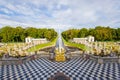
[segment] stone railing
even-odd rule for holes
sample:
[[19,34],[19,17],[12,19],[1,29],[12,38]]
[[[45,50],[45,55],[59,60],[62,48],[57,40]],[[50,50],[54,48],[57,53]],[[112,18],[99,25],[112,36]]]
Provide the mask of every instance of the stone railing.
[[30,56],[18,58],[8,57],[10,58],[1,58],[0,61],[0,65],[8,65],[12,64],[16,65],[24,63],[28,61],[33,60],[36,58],[36,55],[32,55]]
[[41,52],[43,51],[40,52],[36,54],[31,55],[29,56],[16,58],[12,57],[5,57],[7,58],[3,57],[5,58],[0,58],[0,65],[10,65],[11,64],[16,65],[24,63],[28,61],[33,60],[38,58],[45,57],[49,58],[50,56],[51,55],[47,52]]
[[72,57],[74,57],[83,56],[82,52],[78,51],[74,51],[76,52],[70,52],[69,56],[70,55]]
[[[28,61],[43,57],[45,57],[50,58],[51,54],[49,53],[39,52],[39,53],[31,55],[31,56],[24,57],[18,58],[8,57],[10,58],[3,58],[5,59],[1,58],[0,59],[0,65],[8,65],[12,64],[16,65],[24,63]],[[73,54],[69,53],[69,55],[67,52],[66,57],[70,59],[73,57],[81,57],[81,58],[93,60],[101,64],[104,63],[115,63],[113,62],[117,63],[120,63],[120,57],[104,57],[96,56],[88,54],[76,53],[71,53]]]
[[115,62],[120,63],[120,58],[116,57],[102,57],[98,58],[98,63],[114,63]]
[[98,61],[99,57],[99,56],[88,55],[91,56],[89,58],[93,60]]
[[[99,63],[116,63],[114,62],[120,63],[120,57],[116,56],[117,57],[111,57],[107,56],[109,57],[104,57],[96,56],[88,54],[84,54],[86,59],[88,58],[89,59],[96,61]],[[86,57],[87,55],[87,58]]]
[[88,54],[84,53],[84,54],[80,52],[72,52],[69,54],[71,58],[74,57],[80,57],[85,59],[89,59],[95,61],[99,63],[120,63],[120,55],[119,57],[117,56],[113,57],[107,56],[109,57],[105,57],[95,56],[91,54]]

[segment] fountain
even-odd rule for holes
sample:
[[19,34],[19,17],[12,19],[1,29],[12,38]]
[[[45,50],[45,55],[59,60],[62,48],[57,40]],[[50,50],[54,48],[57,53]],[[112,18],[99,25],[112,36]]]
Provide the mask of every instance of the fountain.
[[60,29],[59,32],[59,36],[57,44],[58,42],[58,44],[55,49],[55,61],[61,62],[66,61],[65,54],[65,50],[63,46],[63,43],[61,38]]

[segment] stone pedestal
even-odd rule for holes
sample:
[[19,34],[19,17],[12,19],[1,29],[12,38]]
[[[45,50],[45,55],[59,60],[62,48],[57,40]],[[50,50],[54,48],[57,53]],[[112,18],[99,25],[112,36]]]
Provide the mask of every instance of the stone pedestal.
[[35,58],[34,54],[33,56],[32,54],[30,57],[30,60],[34,60]]
[[20,60],[19,59],[18,64],[22,64],[23,62],[24,61]]
[[98,61],[98,63],[103,64],[103,59],[99,58]]
[[2,65],[2,61],[0,61],[0,67]]
[[66,58],[69,59],[70,59],[70,55],[66,55]]
[[35,54],[34,57],[36,60],[38,58],[37,54]]
[[70,53],[66,53],[66,57],[68,60],[72,57],[70,57]]
[[50,59],[54,59],[54,53],[50,53]]
[[120,57],[118,60],[118,63],[120,63]]

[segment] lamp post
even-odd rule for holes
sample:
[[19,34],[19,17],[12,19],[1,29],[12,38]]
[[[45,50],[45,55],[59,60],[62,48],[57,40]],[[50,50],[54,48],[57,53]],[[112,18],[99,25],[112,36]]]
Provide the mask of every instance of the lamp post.
[[35,50],[35,43],[33,43],[34,47],[35,54],[37,54]]

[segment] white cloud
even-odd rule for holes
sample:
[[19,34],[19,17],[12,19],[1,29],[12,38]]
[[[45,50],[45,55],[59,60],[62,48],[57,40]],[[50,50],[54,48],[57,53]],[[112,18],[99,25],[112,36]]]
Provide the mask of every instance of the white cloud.
[[1,8],[0,11],[1,11],[7,14],[12,14],[14,13],[9,10],[5,8]]
[[[51,0],[53,1],[45,0],[22,0],[18,1],[14,0],[13,1],[7,0],[0,0],[0,11],[4,12],[7,13],[6,14],[2,14],[0,12],[0,25],[2,24],[11,25],[15,25],[17,24],[34,26],[38,27],[45,26],[45,25],[49,27],[51,26],[55,28],[58,26],[56,25],[61,25],[61,28],[68,28],[72,26],[70,25],[76,25],[76,27],[82,26],[80,27],[87,26],[85,27],[92,26],[103,25],[112,26],[114,27],[119,25],[120,19],[120,1],[118,0],[103,0],[105,1],[97,0],[71,0],[73,1],[67,0]],[[5,15],[7,14],[15,14],[11,16],[9,15]],[[117,25],[116,23],[117,20]],[[1,7],[2,5],[2,9]],[[64,25],[66,26],[63,26]],[[80,26],[77,26],[78,25]]]

